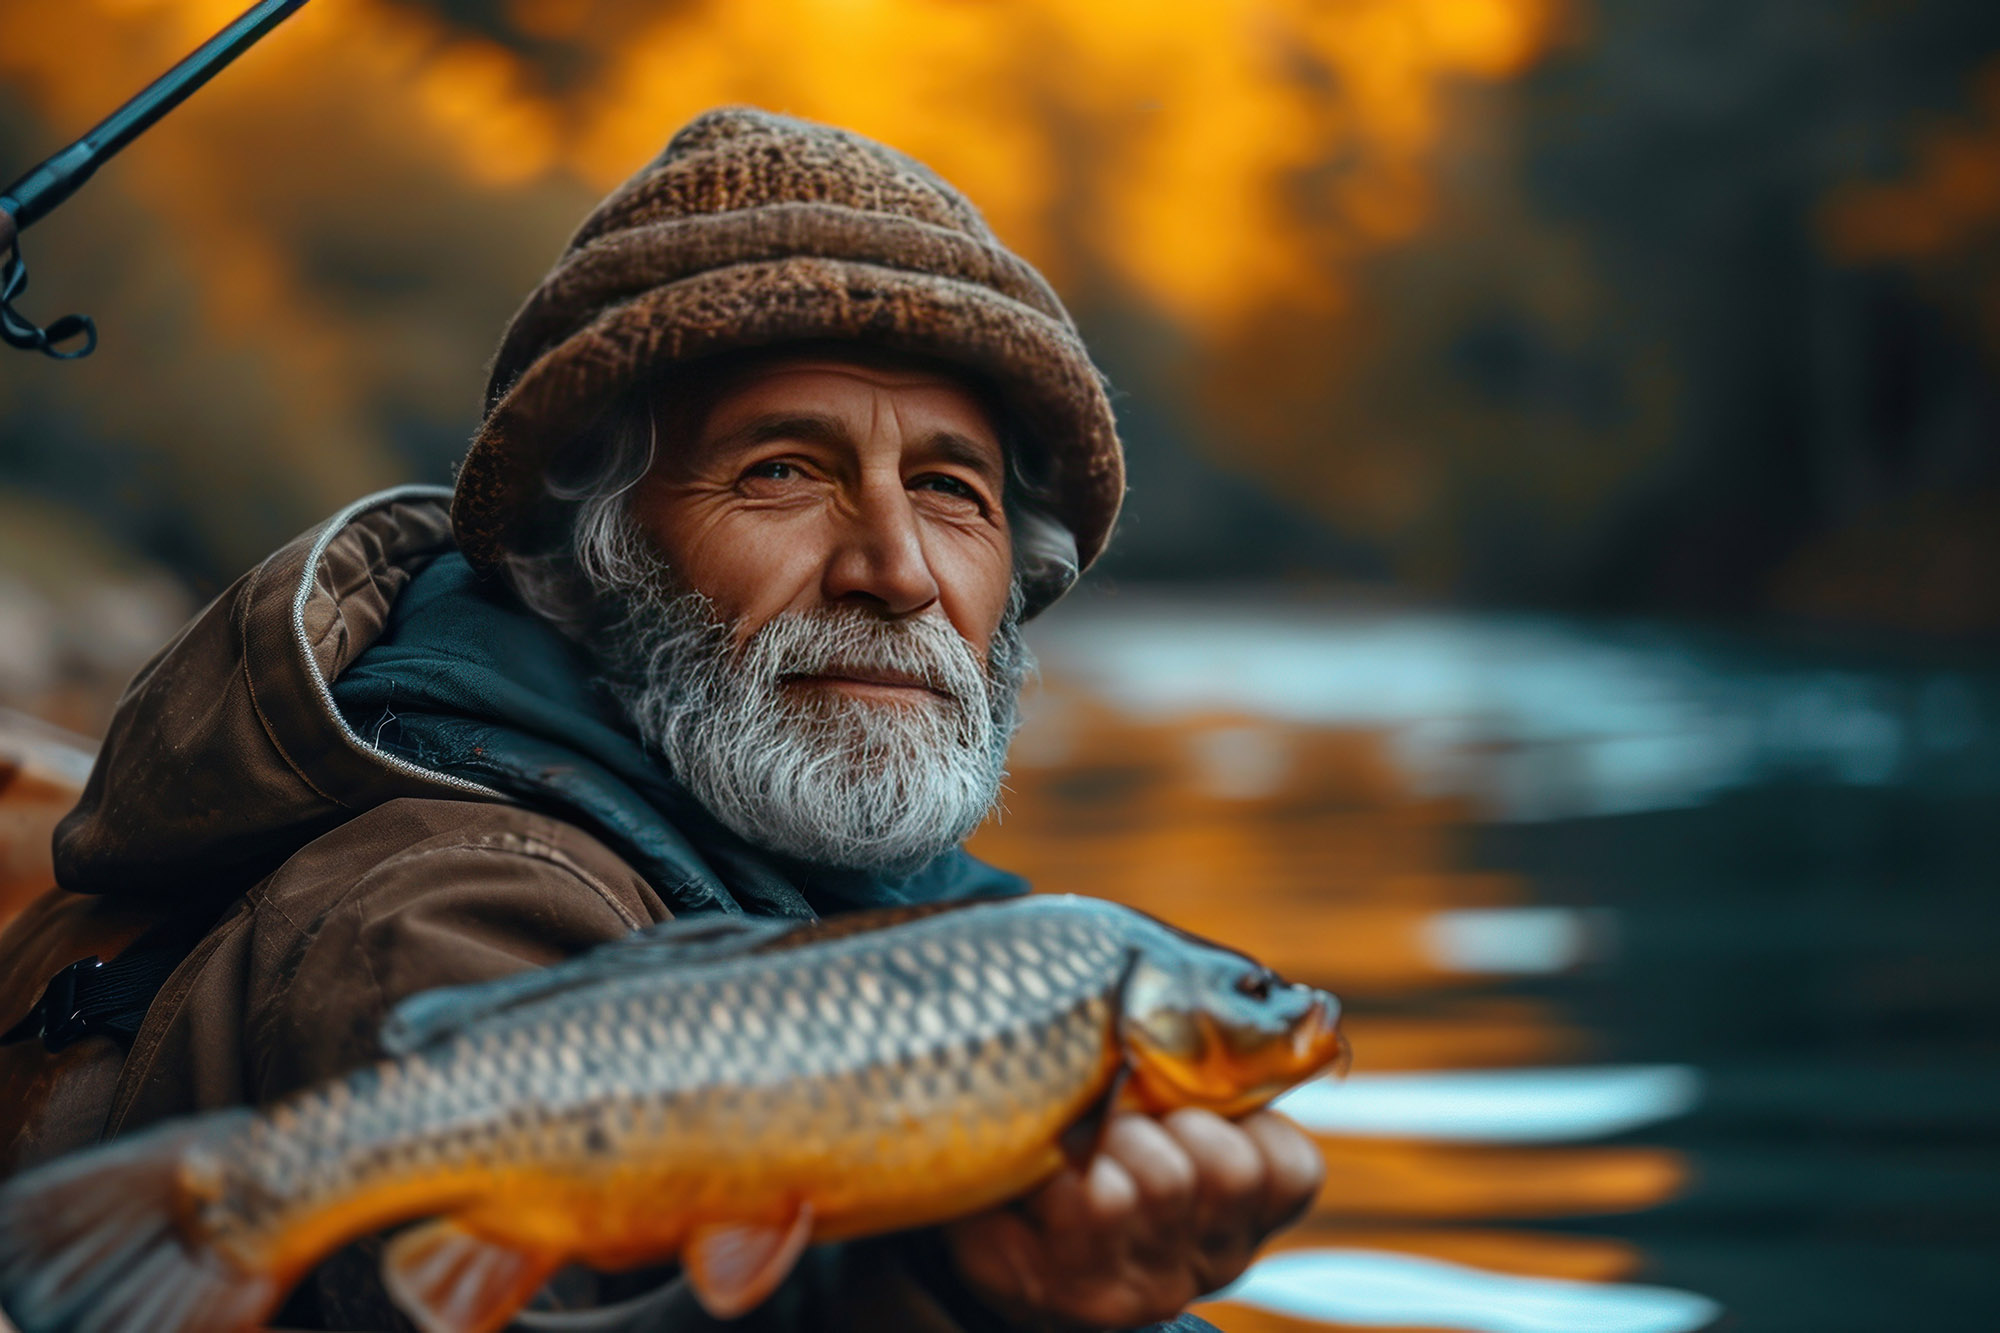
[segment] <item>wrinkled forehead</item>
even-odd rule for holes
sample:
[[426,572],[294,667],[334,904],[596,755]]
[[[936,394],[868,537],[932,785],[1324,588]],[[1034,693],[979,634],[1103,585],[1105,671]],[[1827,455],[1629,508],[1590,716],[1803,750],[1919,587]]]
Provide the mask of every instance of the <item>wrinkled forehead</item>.
[[800,343],[728,353],[674,367],[657,382],[650,395],[655,418],[662,434],[688,441],[700,436],[718,405],[763,384],[795,378],[808,382],[814,375],[844,377],[868,385],[894,390],[933,391],[957,397],[999,451],[1003,468],[1010,464],[1016,435],[1004,402],[991,384],[969,369],[935,358],[861,343]]

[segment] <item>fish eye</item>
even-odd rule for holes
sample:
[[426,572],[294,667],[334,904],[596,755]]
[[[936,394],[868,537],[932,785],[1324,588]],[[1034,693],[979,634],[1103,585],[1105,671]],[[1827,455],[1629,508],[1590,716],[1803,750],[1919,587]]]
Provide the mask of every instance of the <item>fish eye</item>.
[[1269,998],[1276,979],[1270,969],[1260,968],[1239,976],[1234,987],[1241,994],[1255,1001],[1263,1001]]

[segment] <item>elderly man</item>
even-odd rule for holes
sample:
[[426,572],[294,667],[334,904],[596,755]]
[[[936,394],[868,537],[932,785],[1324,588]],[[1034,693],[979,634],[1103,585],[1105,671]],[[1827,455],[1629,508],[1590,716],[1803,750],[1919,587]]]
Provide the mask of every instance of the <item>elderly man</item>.
[[[683,911],[814,914],[1023,888],[959,848],[995,801],[1027,661],[1020,624],[1062,594],[1107,538],[1123,487],[1119,448],[1101,384],[1059,303],[1036,273],[997,244],[969,202],[918,163],[856,136],[751,110],[703,115],[595,211],[512,325],[496,363],[486,419],[459,475],[448,521],[437,494],[412,489],[362,501],[249,574],[148,667],[122,705],[85,798],[58,835],[59,874],[68,888],[145,897],[185,918],[220,913],[151,1004],[108,1104],[112,1134],[182,1111],[271,1098],[374,1057],[382,1017],[406,995],[545,963]],[[1123,1328],[1164,1320],[1239,1273],[1262,1238],[1299,1212],[1320,1180],[1311,1144],[1278,1117],[1115,1119],[1095,1160],[1011,1206],[928,1233],[818,1251],[757,1320],[770,1327]],[[390,1319],[364,1253],[344,1255],[307,1282],[278,1322],[320,1328],[382,1328]],[[643,1298],[604,1328],[697,1327],[671,1296]],[[630,1289],[572,1274],[551,1298],[615,1305]]]

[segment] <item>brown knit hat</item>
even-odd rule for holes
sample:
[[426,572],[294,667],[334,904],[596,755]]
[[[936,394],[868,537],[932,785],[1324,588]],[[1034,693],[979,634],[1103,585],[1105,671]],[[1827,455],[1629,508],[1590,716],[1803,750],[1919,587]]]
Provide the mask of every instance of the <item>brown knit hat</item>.
[[[808,341],[851,340],[958,363],[997,387],[1040,457],[1051,506],[1075,537],[1082,568],[1099,554],[1114,523],[1124,488],[1122,453],[1104,386],[1059,299],[1035,270],[1000,244],[969,200],[921,163],[854,133],[748,108],[706,112],[681,130],[658,158],[600,203],[512,321],[490,373],[486,417],[459,471],[452,515],[459,546],[477,568],[495,569],[541,498],[543,472],[628,386],[669,364],[728,350]],[[1064,588],[1029,589],[1030,610],[1040,610]]]

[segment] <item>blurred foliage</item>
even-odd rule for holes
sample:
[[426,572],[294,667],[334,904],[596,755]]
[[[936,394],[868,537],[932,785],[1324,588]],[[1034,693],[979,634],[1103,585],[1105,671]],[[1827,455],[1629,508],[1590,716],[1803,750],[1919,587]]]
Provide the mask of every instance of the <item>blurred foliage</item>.
[[[917,153],[961,184],[1068,296],[1121,394],[1134,478],[1128,522],[1106,570],[1114,579],[1298,576],[1485,603],[1710,614],[1785,612],[1959,634],[2000,628],[1999,281],[1995,279],[2000,8],[1975,0],[1277,0],[980,4],[965,0],[344,0],[309,6],[26,238],[38,315],[80,308],[101,318],[105,348],[80,366],[0,360],[0,485],[67,504],[125,544],[211,590],[286,536],[360,491],[410,477],[442,481],[474,423],[484,361],[509,313],[591,203],[703,106],[745,100],[849,125]],[[0,160],[25,167],[91,123],[239,9],[239,0],[0,0]]]

